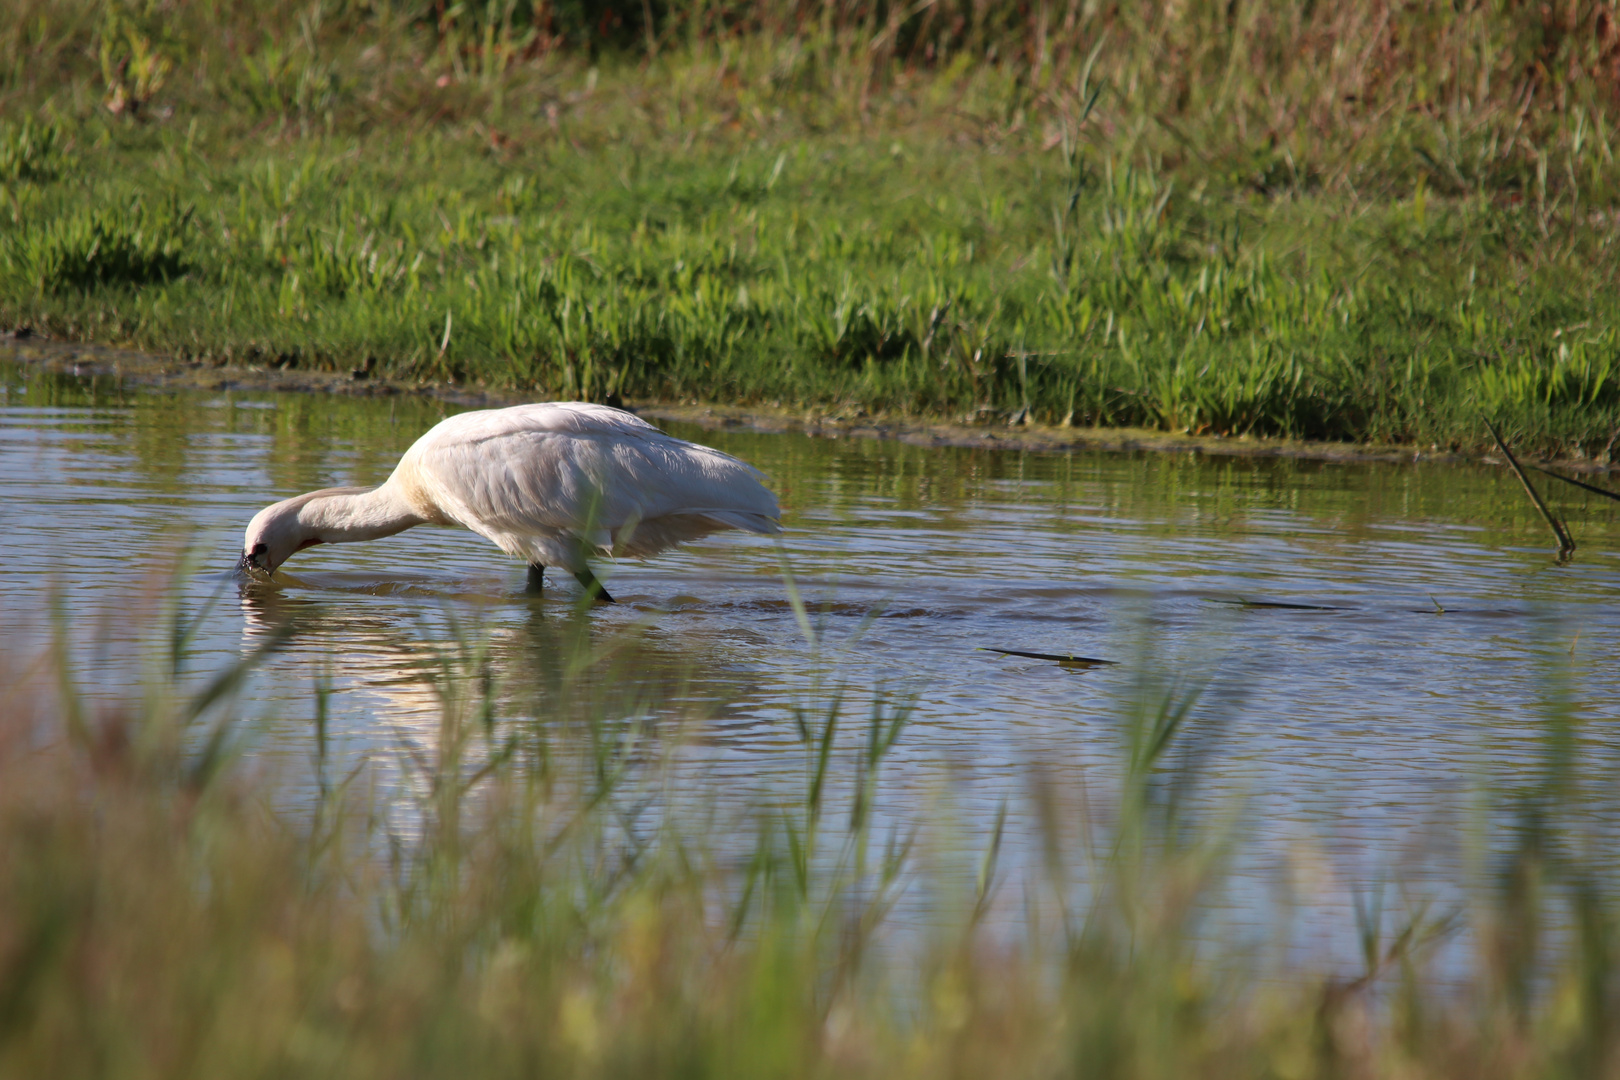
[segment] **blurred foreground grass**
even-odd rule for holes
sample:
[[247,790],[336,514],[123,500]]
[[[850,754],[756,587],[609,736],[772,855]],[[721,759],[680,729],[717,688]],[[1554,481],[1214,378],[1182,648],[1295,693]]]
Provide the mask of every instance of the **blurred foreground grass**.
[[[440,641],[439,729],[400,749],[403,776],[388,780],[367,764],[342,773],[328,754],[325,691],[312,696],[308,765],[244,752],[253,736],[231,697],[252,666],[298,627],[265,628],[238,669],[187,672],[187,616],[152,616],[152,677],[119,700],[83,696],[72,673],[96,644],[62,637],[51,656],[6,656],[0,711],[0,1077],[483,1076],[1580,1077],[1617,1073],[1612,841],[1574,811],[1583,775],[1568,725],[1555,708],[1546,718],[1542,755],[1476,824],[1480,868],[1456,910],[1383,910],[1383,892],[1356,898],[1363,965],[1344,972],[1314,953],[1274,967],[1210,930],[1206,917],[1243,845],[1243,829],[1196,808],[1200,763],[1220,736],[1195,699],[1143,679],[1137,703],[1120,718],[1114,795],[1067,822],[1075,777],[1031,775],[1030,799],[1047,857],[1022,881],[1001,869],[1002,820],[972,851],[939,820],[875,820],[887,754],[905,735],[905,712],[879,702],[863,720],[829,704],[780,718],[798,732],[803,786],[753,803],[674,786],[671,769],[687,730],[600,688],[616,681],[582,619],[544,694],[507,712],[480,639],[447,631]],[[908,889],[928,893],[930,926],[893,927],[886,915]],[[987,911],[1016,908],[1015,930],[988,931]],[[1437,945],[1462,941],[1463,959],[1436,966]],[[978,868],[966,876],[939,873],[954,861]]]
[[1608,460],[1620,435],[1620,318],[1614,120],[1620,88],[1620,31],[1608,2],[1348,5],[1234,3],[1016,4],[646,0],[429,4],[277,0],[173,5],[118,0],[14,0],[0,35],[0,323],[211,359],[518,388],[542,397],[624,395],[960,418],[1484,447],[1483,412],[1535,451]]

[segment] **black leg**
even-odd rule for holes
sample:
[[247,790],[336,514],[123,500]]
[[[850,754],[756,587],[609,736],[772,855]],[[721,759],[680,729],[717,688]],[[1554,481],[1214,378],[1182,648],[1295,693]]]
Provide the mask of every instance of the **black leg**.
[[576,571],[574,575],[589,596],[598,601],[608,603],[616,602],[590,570],[588,568]]
[[527,566],[527,579],[526,592],[535,595],[540,595],[543,591],[543,576],[544,566],[532,563]]

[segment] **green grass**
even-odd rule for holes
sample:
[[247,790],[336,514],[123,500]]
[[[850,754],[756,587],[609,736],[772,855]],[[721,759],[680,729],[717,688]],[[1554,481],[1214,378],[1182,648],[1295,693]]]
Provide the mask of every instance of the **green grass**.
[[1597,4],[1549,14],[1508,4],[1460,13],[1399,9],[1383,25],[1355,9],[1187,4],[1165,18],[1132,8],[945,16],[955,7],[584,5],[425,8],[270,2],[172,12],[86,1],[26,4],[0,44],[0,142],[0,323],[224,361],[365,370],[404,381],[485,383],[545,396],[630,396],[942,417],[1484,448],[1483,413],[1533,451],[1608,460],[1620,433],[1620,319],[1611,20]]
[[[1614,912],[1607,826],[1581,802],[1605,778],[1579,766],[1571,724],[1551,709],[1538,758],[1480,786],[1481,813],[1458,807],[1480,867],[1455,887],[1466,902],[1454,911],[1427,909],[1401,878],[1357,898],[1362,965],[1338,971],[1312,955],[1274,966],[1212,934],[1204,920],[1244,852],[1241,822],[1196,797],[1202,763],[1220,740],[1219,712],[1145,675],[1118,724],[1116,761],[1081,804],[1036,775],[1028,800],[1046,865],[1013,875],[998,857],[1002,831],[967,844],[936,816],[873,825],[889,752],[907,738],[905,709],[877,700],[866,719],[815,700],[779,721],[797,736],[802,782],[755,802],[680,787],[668,763],[702,720],[626,691],[634,650],[595,640],[584,617],[557,627],[544,678],[506,686],[476,632],[438,640],[441,724],[407,754],[403,784],[340,767],[326,728],[329,690],[314,688],[303,755],[255,736],[232,702],[241,675],[280,640],[265,636],[240,669],[189,671],[186,615],[143,613],[152,638],[150,679],[121,699],[81,697],[72,672],[101,652],[61,631],[54,657],[6,654],[0,726],[0,1076],[208,1077],[659,1076],[1268,1077],[1584,1077],[1615,1073]],[[905,891],[928,896],[937,925],[921,934],[889,925],[888,910]],[[986,911],[1021,911],[1019,933],[987,934]],[[1467,942],[1448,970],[1434,967],[1437,944]]]

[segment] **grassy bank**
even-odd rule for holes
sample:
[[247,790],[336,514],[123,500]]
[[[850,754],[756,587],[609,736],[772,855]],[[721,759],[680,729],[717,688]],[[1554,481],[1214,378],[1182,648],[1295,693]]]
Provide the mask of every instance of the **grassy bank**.
[[1620,309],[1614,128],[1620,41],[1607,5],[1449,8],[1184,3],[1176,6],[727,4],[375,5],[257,3],[182,7],[28,0],[0,40],[0,324],[214,359],[520,387],[533,393],[758,403],[946,417],[1482,447],[1484,413],[1533,450],[1607,459],[1620,435]]
[[[400,746],[405,777],[389,779],[387,756],[351,772],[328,751],[325,700],[316,686],[303,751],[239,756],[256,736],[230,702],[242,670],[189,671],[186,619],[154,615],[152,677],[121,700],[83,698],[73,673],[100,654],[91,639],[31,662],[8,651],[0,712],[0,1076],[460,1076],[1467,1077],[1477,1079],[1614,1075],[1614,911],[1605,819],[1578,808],[1605,774],[1579,767],[1570,726],[1551,712],[1540,757],[1485,785],[1471,843],[1480,862],[1456,909],[1428,907],[1399,880],[1357,899],[1364,962],[1340,971],[1315,954],[1274,966],[1211,933],[1205,920],[1244,841],[1226,814],[1195,810],[1201,764],[1220,748],[1221,715],[1144,677],[1137,705],[1119,718],[1116,766],[1076,803],[1070,778],[1032,776],[1029,792],[1046,864],[1021,880],[998,861],[1001,832],[966,847],[939,818],[872,825],[890,747],[907,738],[904,712],[880,704],[867,719],[818,703],[782,723],[798,734],[803,785],[752,805],[673,784],[669,764],[702,723],[615,693],[614,655],[594,646],[585,620],[562,629],[552,680],[526,693],[501,684],[476,636],[441,639],[440,727]],[[891,928],[885,913],[909,889],[931,897],[933,929]],[[1017,910],[1020,933],[985,933],[986,912]],[[1463,941],[1462,961],[1435,967],[1436,945]]]

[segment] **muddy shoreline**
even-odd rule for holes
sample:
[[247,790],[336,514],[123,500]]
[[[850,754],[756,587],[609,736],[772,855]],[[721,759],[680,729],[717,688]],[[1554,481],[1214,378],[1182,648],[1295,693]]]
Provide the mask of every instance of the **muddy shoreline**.
[[[1063,428],[1041,425],[973,424],[822,410],[793,410],[657,401],[631,401],[626,403],[645,419],[692,423],[707,429],[737,429],[764,432],[798,432],[817,437],[891,439],[921,446],[974,448],[1055,453],[1077,450],[1129,452],[1191,453],[1225,457],[1282,458],[1336,462],[1433,462],[1505,464],[1498,456],[1405,446],[1191,435],[1130,428]],[[139,388],[261,393],[318,393],[360,397],[419,396],[471,408],[504,406],[534,399],[520,392],[478,386],[397,382],[360,372],[334,372],[217,365],[211,362],[177,359],[114,346],[64,342],[34,337],[0,339],[0,359],[60,374],[117,379],[123,385]],[[1583,473],[1609,473],[1617,467],[1593,461],[1530,459]]]

